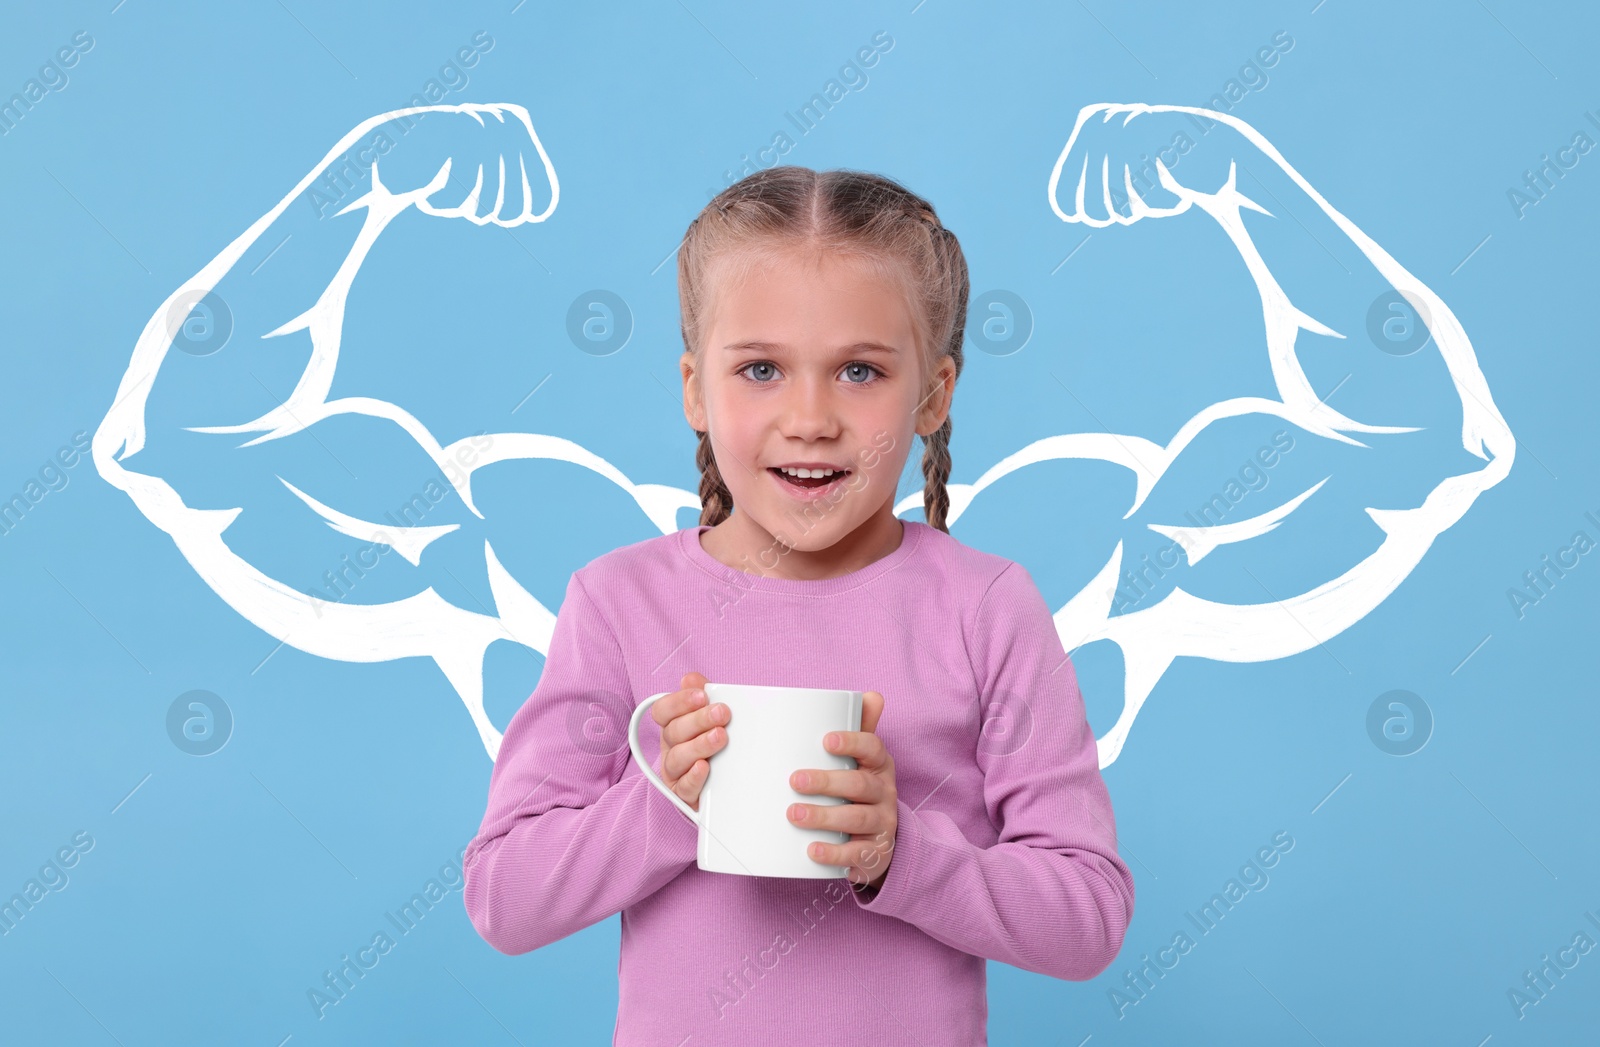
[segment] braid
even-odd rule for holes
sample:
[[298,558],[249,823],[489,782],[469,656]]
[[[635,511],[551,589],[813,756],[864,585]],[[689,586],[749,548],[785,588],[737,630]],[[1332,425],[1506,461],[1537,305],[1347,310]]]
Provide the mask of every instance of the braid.
[[947,533],[946,517],[949,501],[946,485],[951,469],[951,459],[948,448],[952,427],[951,419],[948,415],[942,425],[933,433],[924,439],[922,470],[926,480],[924,495],[925,514],[928,524]]
[[733,506],[731,493],[723,480],[713,454],[711,439],[708,431],[701,431],[695,460],[701,472],[700,497],[702,504],[701,525],[716,526],[728,518]]
[[[949,335],[943,352],[934,358],[935,363],[945,355],[951,358],[958,379],[963,363],[963,343],[969,285],[965,260],[955,236],[930,213],[923,219],[933,226],[935,243],[947,274],[952,292],[952,308]],[[924,501],[926,519],[929,525],[948,533],[946,518],[949,506],[947,484],[951,470],[950,442],[953,426],[953,416],[949,412],[939,428],[924,438],[922,469],[925,478]]]

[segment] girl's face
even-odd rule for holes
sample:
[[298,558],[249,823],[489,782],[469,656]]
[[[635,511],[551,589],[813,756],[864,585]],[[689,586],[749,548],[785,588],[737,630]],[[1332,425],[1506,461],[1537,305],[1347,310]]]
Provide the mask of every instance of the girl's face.
[[[823,551],[856,534],[858,542],[882,541],[891,530],[897,542],[900,529],[892,511],[897,482],[916,434],[927,435],[944,423],[954,382],[954,361],[942,358],[933,385],[928,384],[909,306],[902,287],[846,255],[788,248],[761,252],[738,284],[721,284],[715,264],[707,277],[714,282],[699,360],[686,351],[682,359],[686,416],[694,429],[710,432],[716,461],[736,508],[727,523],[742,549],[751,555],[774,540],[799,552]],[[833,470],[832,478],[804,479],[785,474],[798,467],[812,472]]]

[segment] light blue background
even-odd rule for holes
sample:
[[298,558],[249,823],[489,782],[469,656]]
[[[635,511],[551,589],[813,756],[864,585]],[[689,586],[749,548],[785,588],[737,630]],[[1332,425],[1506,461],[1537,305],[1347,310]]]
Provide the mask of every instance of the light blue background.
[[[1600,155],[1590,154],[1520,219],[1506,194],[1600,109],[1592,46],[1600,19],[1581,5],[1365,2],[1129,5],[809,4],[773,15],[714,0],[624,6],[527,4],[167,5],[18,4],[0,37],[0,97],[8,97],[80,29],[96,40],[70,77],[0,140],[0,282],[6,306],[0,495],[18,493],[52,453],[104,417],[139,330],[162,299],[282,196],[356,122],[404,104],[479,29],[496,42],[449,100],[527,105],[564,189],[552,220],[515,231],[438,231],[370,264],[377,293],[351,310],[397,341],[398,374],[429,388],[418,362],[457,360],[447,335],[459,315],[488,389],[439,407],[454,425],[504,424],[516,399],[550,375],[516,422],[581,442],[637,480],[696,489],[692,439],[678,405],[675,245],[712,188],[881,29],[895,46],[785,161],[888,173],[931,199],[965,246],[975,292],[1008,288],[1030,303],[1035,328],[1025,350],[1005,358],[970,350],[955,403],[954,479],[963,482],[1036,437],[1106,429],[1164,440],[1215,388],[1263,392],[1222,343],[1260,337],[1243,268],[1215,234],[1132,230],[1087,233],[1050,214],[1044,185],[1081,105],[1109,100],[1203,105],[1280,29],[1296,42],[1238,107],[1325,196],[1453,307],[1519,445],[1516,463],[1382,605],[1351,629],[1298,656],[1262,665],[1179,660],[1152,696],[1107,779],[1139,897],[1122,955],[1095,981],[1073,984],[990,964],[991,1043],[1574,1043],[1600,1022],[1600,953],[1590,953],[1520,1020],[1506,992],[1581,930],[1600,941],[1600,850],[1593,832],[1597,744],[1595,610],[1600,567],[1587,557],[1519,620],[1506,593],[1581,530],[1600,540],[1593,405],[1597,376],[1593,310]],[[0,899],[14,893],[80,829],[95,839],[70,878],[0,940],[6,1039],[21,1043],[608,1043],[615,1012],[616,919],[514,960],[482,943],[453,895],[319,1021],[306,993],[463,849],[482,817],[490,764],[456,696],[428,660],[345,664],[282,648],[224,604],[128,499],[82,462],[0,542],[5,700],[0,707]],[[1058,608],[1117,539],[1126,476],[1041,471],[979,503],[952,531],[966,543],[1023,561]],[[513,472],[490,497],[525,539],[512,570],[553,608],[572,569],[651,530],[608,485],[553,488],[550,471]],[[1296,845],[1251,895],[1120,1019],[1107,995],[1281,829]],[[1354,484],[1317,527],[1264,546],[1254,571],[1275,593],[1300,592],[1344,569],[1375,537]],[[1187,457],[1171,506],[1200,505],[1275,429],[1257,418]],[[175,696],[198,687],[223,696],[236,719],[226,748],[196,759],[169,741],[164,717]],[[624,296],[636,326],[623,352],[593,357],[566,338],[566,307],[597,286]],[[1369,705],[1393,688],[1421,695],[1436,718],[1427,746],[1405,759],[1380,752],[1365,728]],[[251,526],[260,554],[307,589],[346,546],[327,539],[299,566],[272,503]],[[538,678],[539,659],[509,647],[488,660],[489,710],[502,728]],[[1075,655],[1097,735],[1120,707],[1120,661],[1101,644]],[[1309,446],[1288,456],[1263,510],[1326,475]],[[488,588],[463,555],[441,593],[470,607]],[[396,505],[426,478],[413,460],[367,494]],[[1417,460],[1372,481],[1423,492],[1443,473]],[[1215,599],[1260,599],[1248,577],[1217,570],[1203,580]],[[1095,304],[1133,288],[1148,309],[1096,316]],[[340,452],[380,468],[384,450],[353,438]],[[415,590],[396,570],[361,600]],[[1357,325],[1344,352],[1378,358]],[[1425,416],[1458,445],[1447,412]],[[1213,291],[1244,310],[1226,321]]]

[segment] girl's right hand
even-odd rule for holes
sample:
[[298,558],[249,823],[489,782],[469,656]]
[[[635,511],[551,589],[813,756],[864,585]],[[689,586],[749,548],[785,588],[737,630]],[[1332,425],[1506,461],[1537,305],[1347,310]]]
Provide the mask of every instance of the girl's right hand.
[[657,701],[651,708],[651,715],[661,727],[661,759],[659,773],[669,789],[692,808],[698,811],[698,799],[709,774],[709,758],[727,744],[726,726],[731,717],[731,710],[724,704],[709,705],[704,689],[706,678],[697,671],[682,676],[681,689]]

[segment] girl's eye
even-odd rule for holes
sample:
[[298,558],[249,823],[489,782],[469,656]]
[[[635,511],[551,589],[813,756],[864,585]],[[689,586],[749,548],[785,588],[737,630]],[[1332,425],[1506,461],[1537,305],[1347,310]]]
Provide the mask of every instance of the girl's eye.
[[[872,365],[861,362],[848,363],[842,373],[847,376],[847,384],[866,385],[883,375],[881,371]],[[754,361],[739,369],[736,373],[757,384],[767,384],[777,375],[775,365],[768,361]]]

